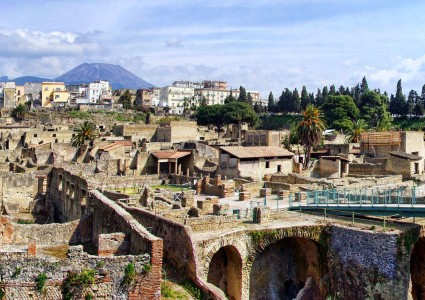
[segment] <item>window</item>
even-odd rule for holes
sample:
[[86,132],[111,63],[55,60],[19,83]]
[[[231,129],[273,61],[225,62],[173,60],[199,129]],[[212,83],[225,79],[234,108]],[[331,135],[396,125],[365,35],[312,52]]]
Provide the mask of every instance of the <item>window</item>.
[[270,168],[270,162],[268,161],[266,161],[266,168]]
[[60,95],[55,95],[55,99],[61,98],[60,97]]
[[410,153],[414,155],[419,155],[419,152],[417,151]]

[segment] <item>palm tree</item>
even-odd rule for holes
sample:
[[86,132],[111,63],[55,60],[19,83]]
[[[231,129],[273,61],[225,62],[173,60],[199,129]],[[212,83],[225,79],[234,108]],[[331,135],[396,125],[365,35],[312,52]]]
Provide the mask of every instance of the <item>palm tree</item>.
[[323,119],[323,115],[321,111],[310,103],[297,119],[297,124],[296,133],[301,142],[305,146],[306,152],[306,157],[304,167],[307,166],[311,156],[311,151],[313,147],[320,143],[323,132],[326,126],[325,122]]
[[346,138],[346,142],[351,143],[358,143],[360,140],[362,134],[366,129],[367,124],[366,123],[363,119],[360,119],[353,123],[353,127],[349,132]]
[[25,104],[21,103],[14,108],[12,112],[12,116],[18,121],[22,121],[25,117],[28,112],[28,108]]
[[97,130],[95,124],[89,121],[86,121],[82,124],[75,130],[76,134],[71,138],[71,142],[72,146],[77,147],[81,146],[86,140],[91,141],[98,136]]

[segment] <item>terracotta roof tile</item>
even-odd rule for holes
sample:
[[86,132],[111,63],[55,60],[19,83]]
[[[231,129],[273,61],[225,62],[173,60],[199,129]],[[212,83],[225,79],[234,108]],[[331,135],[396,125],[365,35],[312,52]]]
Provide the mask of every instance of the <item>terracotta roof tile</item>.
[[256,146],[252,147],[234,146],[225,146],[220,148],[224,151],[230,154],[239,158],[255,158],[278,157],[291,157],[295,154],[283,148],[274,146]]
[[163,159],[180,158],[191,154],[191,152],[189,151],[181,151],[174,150],[170,151],[155,151],[150,153],[159,159]]

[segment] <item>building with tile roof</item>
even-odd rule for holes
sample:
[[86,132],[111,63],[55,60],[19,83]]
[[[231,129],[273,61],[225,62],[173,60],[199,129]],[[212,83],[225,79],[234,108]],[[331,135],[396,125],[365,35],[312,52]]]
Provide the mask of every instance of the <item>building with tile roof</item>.
[[249,177],[257,180],[262,179],[264,175],[278,173],[291,173],[293,169],[293,161],[294,153],[280,147],[266,146],[249,147],[235,146],[225,146],[220,148],[218,173],[229,178],[244,177]]

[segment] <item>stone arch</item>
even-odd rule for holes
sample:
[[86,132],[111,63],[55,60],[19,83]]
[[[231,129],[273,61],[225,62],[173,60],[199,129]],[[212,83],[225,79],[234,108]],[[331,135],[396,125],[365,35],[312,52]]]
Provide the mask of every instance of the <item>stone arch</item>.
[[211,258],[208,269],[207,281],[220,288],[227,295],[229,299],[240,300],[242,297],[242,258],[237,248],[232,245],[227,245],[218,249]]
[[313,239],[304,237],[292,236],[288,236],[275,241],[269,240],[268,244],[262,244],[262,251],[256,251],[251,265],[249,295],[249,299],[292,299],[298,296],[302,299],[326,299],[329,287],[328,272],[326,257],[326,248]]

